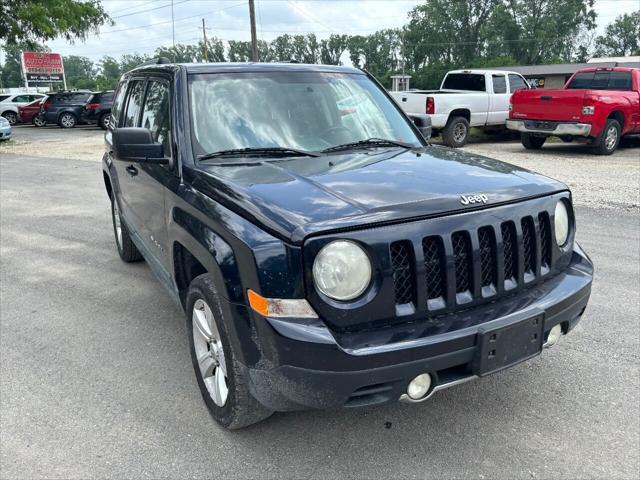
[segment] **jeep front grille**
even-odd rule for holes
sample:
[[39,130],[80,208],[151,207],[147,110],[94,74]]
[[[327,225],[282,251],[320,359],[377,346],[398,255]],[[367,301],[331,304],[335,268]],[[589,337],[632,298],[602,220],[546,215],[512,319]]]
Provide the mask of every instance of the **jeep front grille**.
[[[444,234],[432,235],[422,238],[420,243],[407,240],[393,242],[390,246],[390,252],[396,304],[422,303],[430,315],[450,311],[463,305],[490,301],[511,290],[524,287],[548,274],[552,267],[552,253],[550,215],[545,211],[533,216],[527,216],[467,230],[455,231],[450,235]],[[422,245],[422,250],[418,256],[414,249],[415,244]],[[416,262],[423,262],[419,269]]]

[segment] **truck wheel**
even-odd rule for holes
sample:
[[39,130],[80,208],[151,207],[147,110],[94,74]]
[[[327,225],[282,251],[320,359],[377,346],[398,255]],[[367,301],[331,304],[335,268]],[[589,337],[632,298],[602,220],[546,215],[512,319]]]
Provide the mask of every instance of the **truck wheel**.
[[236,354],[230,341],[227,326],[229,320],[225,319],[221,308],[217,291],[209,274],[204,274],[195,278],[190,284],[187,295],[186,308],[187,329],[192,360],[198,385],[204,401],[212,416],[219,424],[228,429],[239,429],[260,421],[270,416],[272,412],[260,404],[251,394],[248,387],[248,379],[241,364],[237,360]]
[[593,149],[593,153],[600,155],[610,155],[616,150],[619,144],[621,127],[618,121],[613,119],[608,119],[605,124],[603,131]]
[[449,147],[458,148],[463,146],[468,142],[469,127],[470,129],[469,122],[463,117],[454,117],[449,119],[445,127],[442,132],[443,143]]
[[77,125],[77,120],[74,114],[70,113],[64,113],[59,117],[58,124],[59,126],[63,128],[73,128]]
[[2,116],[8,121],[10,125],[14,126],[17,122],[18,118],[16,113],[12,111],[8,111],[2,114]]
[[130,236],[128,229],[122,220],[117,202],[114,197],[111,202],[112,221],[113,223],[115,240],[119,256],[125,262],[129,263],[139,261],[144,259],[133,242]]
[[521,138],[521,142],[524,147],[529,150],[537,150],[541,149],[544,144],[547,138],[543,136],[536,136],[526,133],[522,133]]

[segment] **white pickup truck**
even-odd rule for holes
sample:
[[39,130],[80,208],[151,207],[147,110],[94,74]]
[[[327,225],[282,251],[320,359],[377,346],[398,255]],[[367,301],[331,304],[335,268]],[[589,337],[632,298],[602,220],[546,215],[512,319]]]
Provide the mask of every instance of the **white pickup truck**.
[[471,69],[473,70],[454,70],[447,73],[442,82],[440,90],[414,90],[390,92],[391,95],[407,114],[426,114],[430,116],[434,135],[440,132],[444,143],[451,147],[462,147],[467,143],[470,127],[491,127],[504,126],[506,122],[511,94],[518,90],[531,88],[526,81],[519,73],[508,71]]

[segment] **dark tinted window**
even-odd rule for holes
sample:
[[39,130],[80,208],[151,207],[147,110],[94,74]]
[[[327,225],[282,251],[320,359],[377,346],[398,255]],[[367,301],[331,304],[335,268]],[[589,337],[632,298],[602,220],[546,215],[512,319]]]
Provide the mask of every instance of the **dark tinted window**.
[[443,87],[445,89],[479,91],[486,91],[485,76],[477,74],[456,73],[454,74],[448,74],[444,82]]
[[595,72],[580,72],[575,75],[567,87],[569,89],[589,89],[593,80]]
[[632,90],[632,79],[631,72],[611,71],[597,71],[595,72],[583,72],[576,75],[567,88],[572,89],[616,90]]
[[167,83],[156,81],[149,81],[143,109],[141,127],[149,129],[152,133],[154,140],[164,145],[165,155],[170,156],[171,151],[170,146],[170,118],[169,87]]
[[4,101],[5,100],[11,96],[9,95],[0,95],[0,102]]
[[631,72],[617,72],[613,71],[615,72],[611,72],[609,82],[608,89],[617,90],[632,90],[632,77]]
[[493,89],[494,93],[499,94],[503,94],[507,92],[506,84],[506,80],[504,75],[493,75],[492,78],[493,85]]
[[113,92],[105,92],[100,95],[100,102],[103,103],[111,103],[113,102],[114,94]]
[[513,74],[509,74],[508,76],[509,78],[510,90],[512,93],[518,90],[527,89],[529,88],[525,81],[521,76]]
[[132,81],[129,87],[129,91],[126,108],[124,112],[124,118],[122,124],[125,127],[132,127],[136,126],[136,122],[142,101],[143,85],[142,81]]
[[125,95],[127,88],[127,81],[123,80],[118,86],[116,93],[115,100],[112,105],[110,119],[112,127],[118,126],[118,120],[120,112],[123,106]]
[[14,97],[13,102],[16,103],[24,103],[29,101],[30,96],[28,95],[22,95]]
[[77,92],[69,95],[69,103],[86,103],[89,99],[91,97],[91,93],[81,92]]

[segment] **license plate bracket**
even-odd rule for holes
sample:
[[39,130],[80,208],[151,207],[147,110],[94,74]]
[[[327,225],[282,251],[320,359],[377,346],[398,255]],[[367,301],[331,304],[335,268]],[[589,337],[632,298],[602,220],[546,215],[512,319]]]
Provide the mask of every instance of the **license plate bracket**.
[[477,347],[473,365],[474,373],[479,376],[486,376],[509,367],[536,356],[542,352],[543,340],[544,313],[534,313],[519,321],[513,322],[512,318],[506,325],[502,322],[496,325],[481,327],[478,332],[477,339]]

